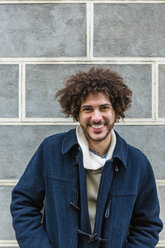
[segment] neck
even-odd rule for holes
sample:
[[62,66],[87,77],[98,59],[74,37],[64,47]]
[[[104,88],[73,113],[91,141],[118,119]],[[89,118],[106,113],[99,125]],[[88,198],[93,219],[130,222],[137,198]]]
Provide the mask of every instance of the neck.
[[101,141],[97,141],[89,140],[89,138],[87,138],[89,146],[89,149],[95,152],[100,156],[102,156],[106,154],[110,144],[112,136],[112,132],[110,132],[110,133],[105,139]]

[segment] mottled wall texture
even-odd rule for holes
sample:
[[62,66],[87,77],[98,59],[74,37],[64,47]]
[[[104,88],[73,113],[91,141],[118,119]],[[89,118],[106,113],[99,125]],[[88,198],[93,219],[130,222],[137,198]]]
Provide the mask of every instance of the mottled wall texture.
[[[60,111],[59,105],[54,99],[55,92],[63,86],[67,77],[78,70],[87,70],[92,66],[102,66],[113,69],[119,72],[133,91],[133,98],[132,107],[126,114],[126,119],[117,124],[115,128],[129,143],[136,146],[145,152],[152,164],[155,173],[161,209],[161,217],[165,223],[165,87],[165,2],[156,0],[151,1],[143,0],[138,2],[134,0],[127,1],[123,0],[118,1],[100,0],[72,0],[48,1],[0,0],[0,213],[1,217],[0,226],[0,247],[18,247],[12,226],[9,210],[11,191],[24,170],[30,158],[44,137],[60,132],[68,130],[76,125],[71,118],[67,119]],[[157,247],[165,247],[165,229],[160,235],[160,241]]]

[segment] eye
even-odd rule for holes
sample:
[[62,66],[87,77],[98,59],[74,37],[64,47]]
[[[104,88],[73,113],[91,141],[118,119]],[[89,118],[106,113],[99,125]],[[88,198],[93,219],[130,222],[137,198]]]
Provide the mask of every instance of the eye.
[[103,111],[108,110],[109,109],[109,105],[102,105],[104,106],[100,106],[100,110]]
[[82,111],[85,112],[91,112],[92,110],[93,109],[89,106],[86,106],[82,108]]

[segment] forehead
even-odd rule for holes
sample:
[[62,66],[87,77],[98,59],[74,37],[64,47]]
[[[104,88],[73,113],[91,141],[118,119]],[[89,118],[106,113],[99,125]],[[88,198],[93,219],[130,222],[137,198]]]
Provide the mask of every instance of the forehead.
[[111,104],[110,100],[109,100],[108,96],[107,96],[103,93],[101,92],[99,92],[94,94],[90,93],[85,99],[85,100],[82,101],[81,106],[88,105],[98,105],[107,104]]

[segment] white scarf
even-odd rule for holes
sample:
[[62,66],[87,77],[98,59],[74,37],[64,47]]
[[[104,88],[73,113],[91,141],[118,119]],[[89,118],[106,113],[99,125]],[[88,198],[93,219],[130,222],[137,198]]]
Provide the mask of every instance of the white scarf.
[[116,136],[114,131],[112,128],[112,136],[110,146],[108,151],[107,154],[106,158],[103,158],[95,154],[89,150],[89,147],[87,139],[81,126],[79,125],[76,129],[76,133],[78,142],[82,150],[83,156],[83,162],[84,168],[92,170],[96,170],[104,166],[105,162],[110,159],[111,159],[116,145]]

